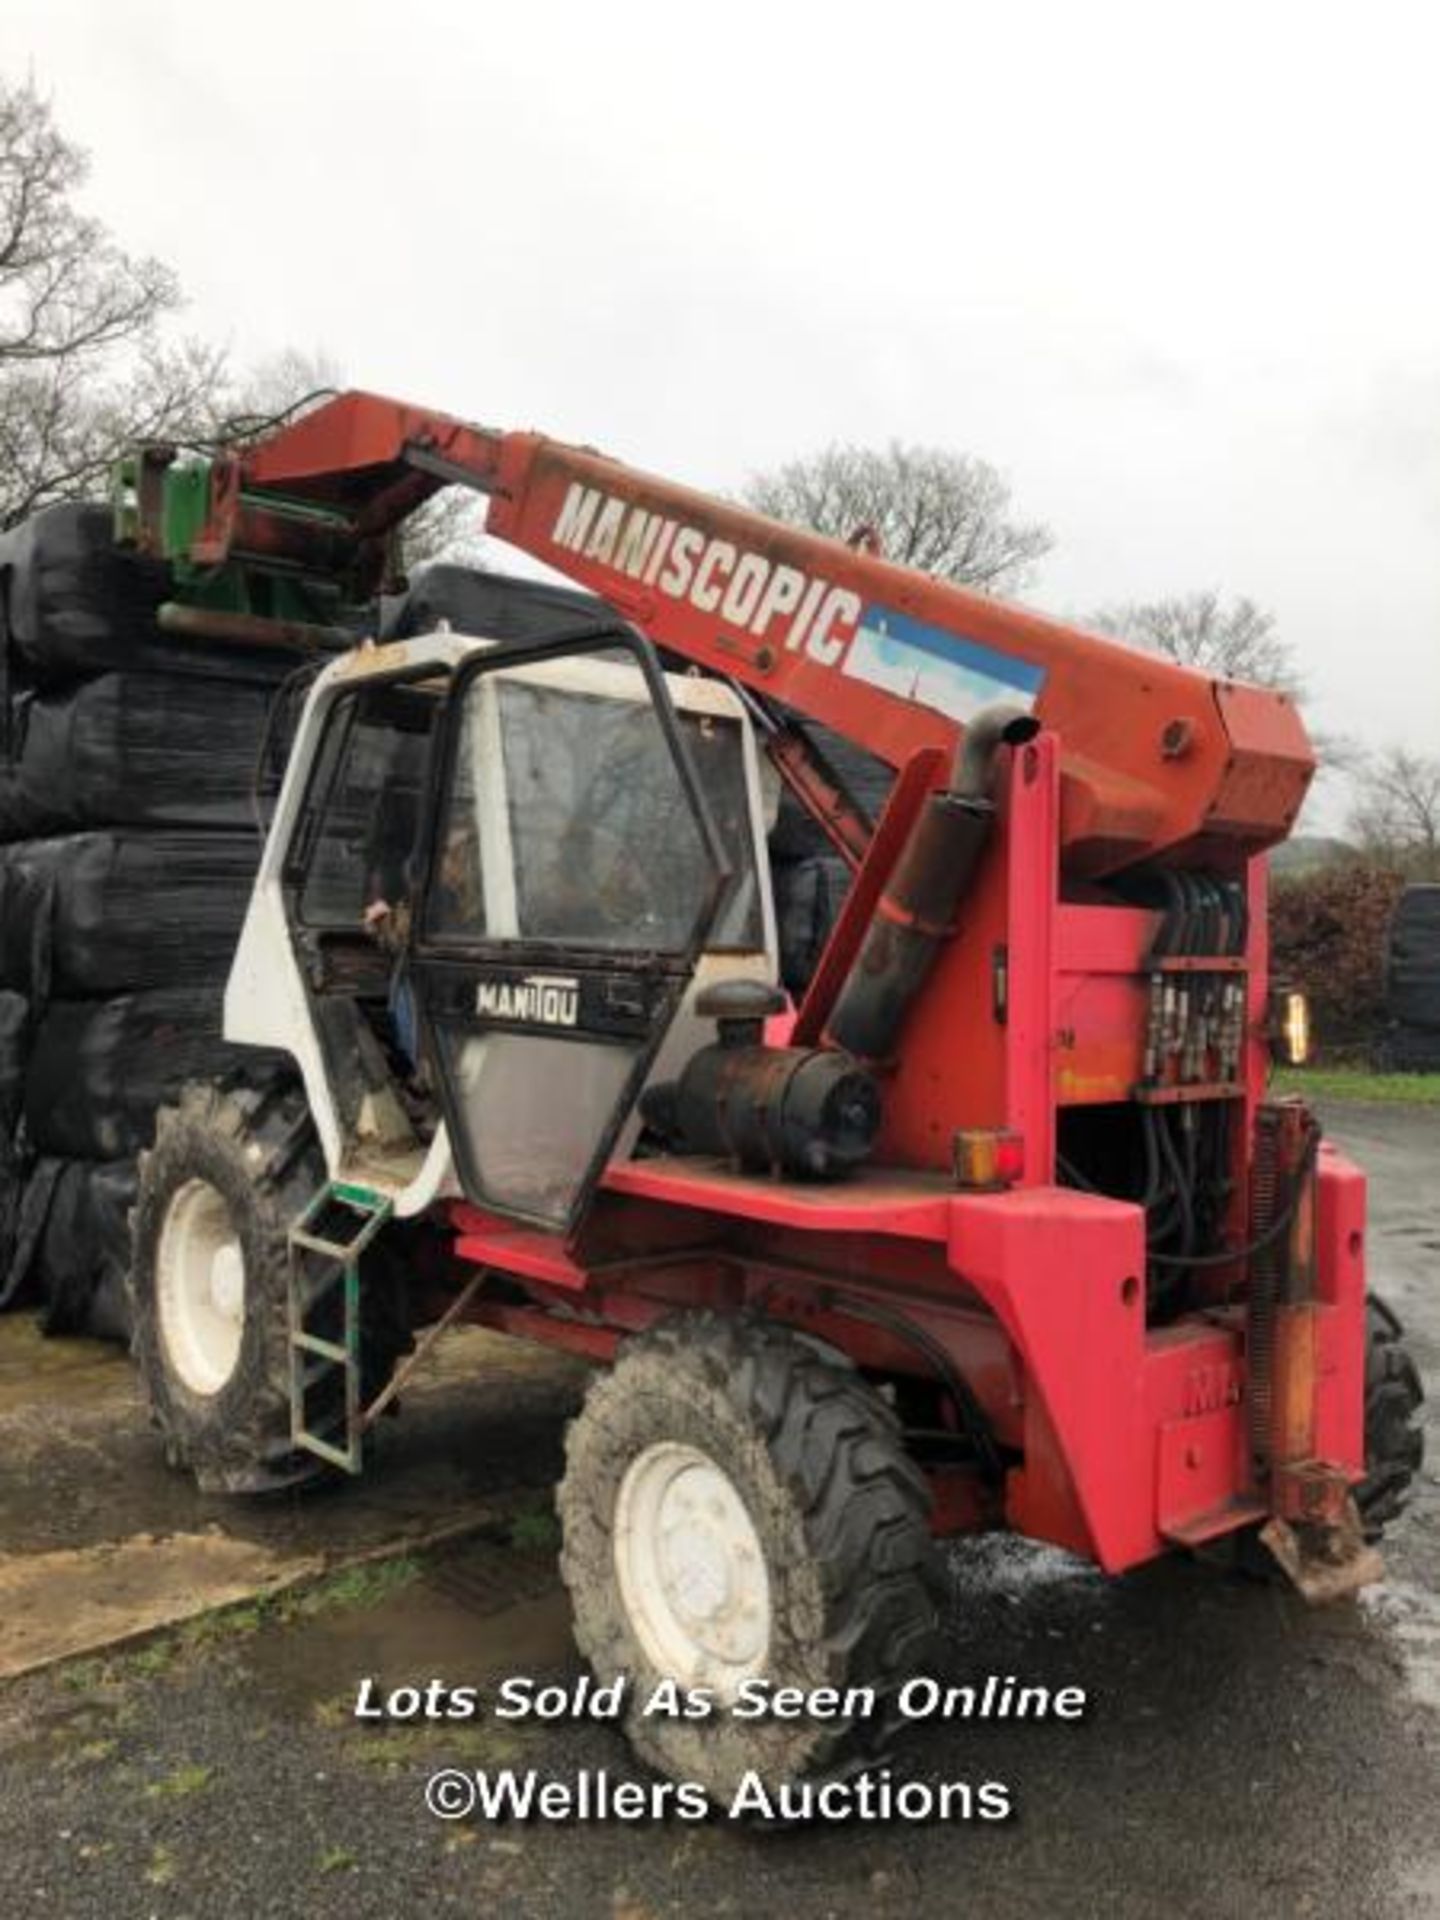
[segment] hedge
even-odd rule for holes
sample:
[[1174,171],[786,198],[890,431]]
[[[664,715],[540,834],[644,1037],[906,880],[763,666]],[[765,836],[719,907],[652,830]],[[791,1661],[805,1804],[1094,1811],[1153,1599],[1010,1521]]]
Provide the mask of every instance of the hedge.
[[1402,876],[1387,869],[1358,862],[1273,879],[1271,897],[1271,971],[1274,981],[1306,990],[1310,998],[1316,1044],[1321,1050],[1350,1047],[1369,1042],[1384,1024],[1385,960],[1389,922],[1405,883]]

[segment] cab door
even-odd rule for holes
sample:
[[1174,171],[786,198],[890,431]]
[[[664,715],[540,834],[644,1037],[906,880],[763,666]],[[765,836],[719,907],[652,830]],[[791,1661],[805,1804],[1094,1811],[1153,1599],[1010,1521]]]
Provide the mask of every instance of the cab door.
[[569,1233],[576,1228],[673,1018],[726,891],[730,870],[651,647],[628,630],[604,629],[576,638],[485,651],[460,668],[447,700],[422,852],[425,869],[411,935],[410,963],[427,1049],[464,1192],[480,1208]]

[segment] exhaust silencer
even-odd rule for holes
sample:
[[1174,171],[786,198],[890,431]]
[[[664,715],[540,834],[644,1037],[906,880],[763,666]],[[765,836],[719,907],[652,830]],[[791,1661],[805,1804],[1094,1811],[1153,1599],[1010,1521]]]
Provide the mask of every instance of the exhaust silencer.
[[873,1065],[890,1061],[906,1014],[942,947],[956,929],[956,914],[991,832],[996,810],[992,791],[996,754],[1002,745],[1016,746],[1034,738],[1041,724],[1031,713],[1004,702],[983,709],[967,726],[956,760],[951,788],[931,795],[906,844],[832,1010],[823,1041]]

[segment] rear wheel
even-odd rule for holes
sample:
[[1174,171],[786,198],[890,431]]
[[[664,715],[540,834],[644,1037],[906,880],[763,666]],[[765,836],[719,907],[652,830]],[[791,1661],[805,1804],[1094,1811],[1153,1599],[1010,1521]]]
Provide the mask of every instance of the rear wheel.
[[[874,1762],[895,1724],[895,1693],[907,1678],[933,1669],[939,1646],[938,1577],[927,1525],[929,1495],[923,1476],[906,1454],[895,1415],[855,1371],[774,1325],[690,1314],[665,1323],[628,1345],[611,1371],[597,1380],[567,1438],[567,1472],[558,1497],[564,1536],[562,1571],[573,1602],[577,1642],[602,1682],[626,1678],[628,1730],[638,1753],[660,1771],[728,1799],[751,1769],[771,1788],[790,1780],[841,1775]],[[873,1710],[847,1719],[737,1719],[727,1710],[751,1680],[777,1687],[873,1688]],[[704,1719],[643,1710],[665,1680],[705,1694],[714,1710]]]
[[[290,1431],[287,1277],[289,1227],[326,1179],[324,1160],[303,1093],[293,1082],[275,1082],[262,1087],[191,1084],[176,1107],[159,1111],[154,1148],[142,1156],[132,1229],[131,1296],[134,1351],[171,1464],[191,1469],[205,1491],[263,1492],[324,1476],[330,1471],[317,1457],[293,1448]],[[388,1379],[409,1335],[377,1273],[377,1284],[362,1288],[364,1395],[368,1400]],[[342,1381],[337,1371],[332,1385],[311,1397],[307,1415],[338,1439],[344,1414]]]
[[1376,1295],[1367,1296],[1367,1340],[1365,1382],[1365,1423],[1366,1477],[1354,1492],[1367,1539],[1376,1540],[1407,1505],[1410,1485],[1422,1465],[1425,1443],[1419,1417],[1424,1395],[1418,1369],[1404,1342],[1402,1325],[1392,1308]]

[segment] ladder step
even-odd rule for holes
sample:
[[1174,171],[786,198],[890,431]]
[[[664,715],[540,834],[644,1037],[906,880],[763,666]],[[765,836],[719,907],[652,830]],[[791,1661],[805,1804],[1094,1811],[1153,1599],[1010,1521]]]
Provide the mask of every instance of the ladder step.
[[328,1463],[348,1472],[355,1473],[359,1470],[353,1453],[350,1449],[333,1445],[306,1430],[302,1429],[293,1434],[294,1444],[302,1449],[310,1452]]
[[336,1365],[348,1367],[351,1362],[350,1352],[344,1343],[325,1339],[320,1336],[298,1330],[293,1332],[290,1337],[292,1348],[321,1356]]
[[297,1226],[291,1228],[289,1236],[291,1244],[318,1254],[343,1265],[353,1258],[357,1249],[363,1252],[364,1233],[369,1230],[367,1222],[367,1228],[351,1242],[342,1244],[325,1239]]
[[[359,1270],[362,1253],[393,1214],[389,1198],[337,1183],[322,1186],[288,1230],[288,1281],[291,1444],[353,1475],[361,1471],[363,1436],[362,1413],[359,1403],[361,1380]],[[307,1393],[333,1374],[337,1368],[344,1380],[344,1415],[330,1422],[327,1431],[341,1435],[340,1443],[315,1430],[307,1423]],[[322,1300],[333,1300],[336,1282],[344,1279],[342,1337],[323,1336],[306,1323]],[[360,1220],[354,1235],[342,1242],[314,1229],[317,1223],[345,1208]]]

